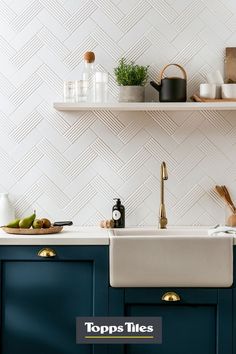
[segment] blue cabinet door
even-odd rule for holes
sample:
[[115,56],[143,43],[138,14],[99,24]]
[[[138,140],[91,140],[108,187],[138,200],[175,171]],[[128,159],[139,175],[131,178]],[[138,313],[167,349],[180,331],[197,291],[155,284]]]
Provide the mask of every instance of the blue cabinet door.
[[[157,354],[155,353],[164,354],[232,354],[232,289],[159,289],[110,289],[110,314],[114,316],[158,316],[162,317],[162,344],[153,345],[143,344],[115,345],[110,348],[110,354]],[[162,295],[168,291],[176,291],[180,296],[181,300],[178,302],[166,302],[162,300]]]
[[42,259],[37,254],[41,247],[0,247],[1,279],[1,354],[93,354],[106,354],[106,346],[76,345],[76,316],[107,315],[108,293],[107,287],[108,269],[107,261],[108,253],[106,247],[100,246],[57,247],[52,246],[58,256],[51,259]]
[[234,246],[234,274],[233,291],[233,354],[236,354],[236,246]]

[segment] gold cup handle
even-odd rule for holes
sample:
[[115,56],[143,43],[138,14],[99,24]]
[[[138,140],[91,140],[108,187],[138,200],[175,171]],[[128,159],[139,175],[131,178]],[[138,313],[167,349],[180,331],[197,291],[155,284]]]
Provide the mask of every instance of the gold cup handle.
[[180,297],[177,293],[173,292],[165,292],[167,293],[163,294],[162,298],[161,298],[163,301],[170,302],[180,301],[181,299]]
[[44,258],[52,258],[56,256],[56,251],[50,248],[44,248],[42,249],[38,252],[38,256]]

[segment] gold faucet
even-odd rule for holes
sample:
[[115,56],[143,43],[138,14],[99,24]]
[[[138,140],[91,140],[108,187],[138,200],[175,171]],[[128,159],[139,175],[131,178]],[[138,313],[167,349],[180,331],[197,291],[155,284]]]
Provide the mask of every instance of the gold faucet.
[[165,162],[162,162],[161,167],[161,188],[160,193],[161,191],[161,197],[159,215],[159,228],[162,229],[166,229],[166,228],[168,221],[167,216],[166,218],[166,213],[164,201],[164,181],[168,179],[168,176],[166,164]]

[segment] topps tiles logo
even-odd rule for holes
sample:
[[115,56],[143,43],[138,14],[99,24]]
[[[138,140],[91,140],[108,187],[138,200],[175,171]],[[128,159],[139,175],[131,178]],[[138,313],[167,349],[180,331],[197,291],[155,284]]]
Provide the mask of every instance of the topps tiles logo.
[[119,344],[130,343],[150,343],[162,344],[162,317],[76,317],[76,340],[77,344],[84,344],[105,343],[113,344],[121,343]]

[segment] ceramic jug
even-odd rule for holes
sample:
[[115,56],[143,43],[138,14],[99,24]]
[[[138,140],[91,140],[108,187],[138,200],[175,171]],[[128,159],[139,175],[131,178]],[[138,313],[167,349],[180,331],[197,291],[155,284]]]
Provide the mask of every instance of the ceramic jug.
[[10,202],[8,197],[8,193],[0,193],[0,226],[3,226],[7,224],[11,221],[15,219],[15,214],[14,209]]

